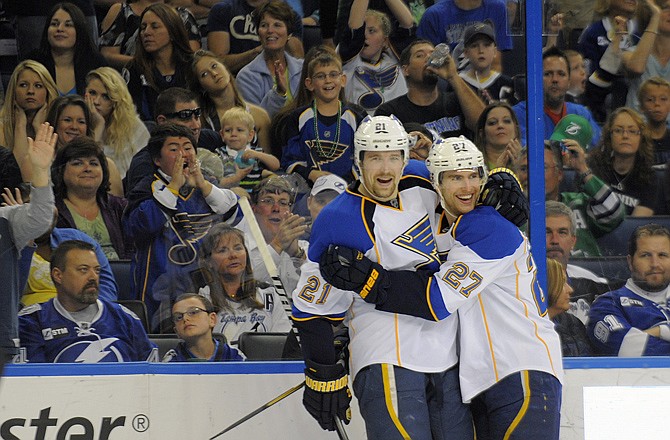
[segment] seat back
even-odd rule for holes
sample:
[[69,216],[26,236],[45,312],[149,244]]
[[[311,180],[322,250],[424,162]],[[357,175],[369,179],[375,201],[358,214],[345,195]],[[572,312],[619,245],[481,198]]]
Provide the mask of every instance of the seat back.
[[296,360],[301,358],[296,353],[286,356],[284,355],[287,342],[290,333],[278,332],[246,332],[241,334],[238,340],[238,347],[244,353],[248,360],[258,360],[267,361],[292,359]]
[[166,353],[170,350],[175,348],[182,340],[175,334],[150,334],[149,337],[150,341],[156,344],[158,348],[159,356],[159,360],[162,360]]
[[131,300],[135,299],[131,288],[131,279],[132,275],[131,270],[131,264],[130,260],[109,260],[110,266],[118,287],[118,300]]
[[636,228],[651,223],[655,223],[670,228],[670,216],[665,216],[637,217],[626,217],[620,225],[613,231],[597,239],[602,255],[605,256],[627,255],[628,249],[628,242],[632,234]]
[[608,280],[608,283],[613,289],[622,286],[630,276],[630,274],[626,256],[609,256],[607,257],[575,257],[570,259],[570,263],[593,272],[595,274]]
[[116,302],[121,305],[125,307],[134,313],[140,320],[144,328],[147,333],[149,332],[149,325],[148,314],[147,309],[145,303],[139,300],[117,300]]

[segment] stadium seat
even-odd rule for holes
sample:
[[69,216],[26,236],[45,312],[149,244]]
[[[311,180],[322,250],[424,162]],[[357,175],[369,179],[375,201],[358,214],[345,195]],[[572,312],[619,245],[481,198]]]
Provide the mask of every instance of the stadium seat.
[[118,300],[117,303],[125,307],[137,315],[141,322],[146,332],[150,331],[149,330],[149,325],[148,314],[146,306],[143,301],[137,300]]
[[586,269],[608,280],[611,288],[618,288],[625,284],[630,275],[629,269],[626,256],[610,256],[606,257],[575,257],[570,259],[570,264]]
[[109,260],[110,266],[118,287],[118,300],[129,300],[134,299],[132,290],[131,289],[131,265],[130,260]]
[[175,334],[150,334],[149,337],[150,340],[157,345],[159,353],[159,359],[161,360],[170,349],[174,349],[182,340]]
[[238,347],[246,356],[248,360],[270,361],[277,360],[298,360],[302,358],[296,353],[289,354],[285,355],[285,348],[287,344],[288,337],[290,333],[276,332],[245,332],[240,335],[238,342]]
[[622,223],[613,231],[597,239],[598,244],[604,256],[623,256],[627,255],[628,249],[628,242],[633,232],[637,227],[651,223],[655,223],[670,228],[670,216],[652,216],[650,217],[626,217]]

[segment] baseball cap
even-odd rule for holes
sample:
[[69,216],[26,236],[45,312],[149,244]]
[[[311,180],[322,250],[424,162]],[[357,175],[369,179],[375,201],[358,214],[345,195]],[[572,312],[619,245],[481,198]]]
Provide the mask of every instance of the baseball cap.
[[347,184],[345,180],[338,176],[333,174],[329,174],[327,175],[323,175],[316,179],[310,193],[311,196],[314,196],[324,191],[329,190],[333,190],[340,194],[344,192],[346,188]]
[[479,35],[483,35],[489,37],[494,43],[496,42],[494,29],[490,24],[483,22],[478,22],[471,25],[466,28],[463,34],[463,42],[466,47],[475,37]]
[[582,148],[586,149],[592,139],[592,129],[590,123],[582,116],[572,114],[568,114],[559,121],[554,130],[550,138],[553,141],[561,141],[564,139],[572,139],[577,141]]

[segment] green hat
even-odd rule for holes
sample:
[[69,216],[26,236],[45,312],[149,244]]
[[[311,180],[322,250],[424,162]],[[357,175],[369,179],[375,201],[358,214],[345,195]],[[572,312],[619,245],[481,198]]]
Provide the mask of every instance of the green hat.
[[592,129],[588,120],[581,116],[572,114],[568,114],[559,121],[554,130],[550,138],[553,141],[561,141],[564,139],[571,139],[576,140],[583,149],[586,149],[591,142],[592,138]]

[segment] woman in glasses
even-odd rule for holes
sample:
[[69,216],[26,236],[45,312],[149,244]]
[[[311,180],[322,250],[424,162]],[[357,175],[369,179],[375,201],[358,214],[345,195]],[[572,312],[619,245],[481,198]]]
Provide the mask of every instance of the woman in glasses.
[[127,259],[132,256],[131,247],[123,232],[121,221],[123,211],[127,204],[125,199],[108,194],[109,182],[109,169],[105,155],[100,145],[90,137],[79,136],[58,150],[52,166],[52,176],[56,206],[58,210],[57,227],[78,229],[96,240],[109,260]]
[[217,309],[207,297],[193,293],[185,293],[178,297],[172,307],[172,318],[175,332],[182,341],[172,350],[167,352],[162,362],[206,361],[214,362],[229,361],[242,361],[246,358],[235,348],[230,347],[220,335],[214,335],[213,330],[217,320]]
[[94,121],[96,136],[102,144],[105,155],[114,161],[122,178],[124,177],[134,154],[146,145],[150,137],[149,132],[136,113],[132,98],[125,82],[119,73],[111,67],[102,67],[89,72],[86,78],[86,94],[85,98]]
[[255,279],[248,250],[245,244],[245,237],[243,232],[223,223],[219,223],[210,229],[202,240],[199,256],[204,285],[200,289],[200,294],[209,298],[218,310],[214,331],[223,334],[234,346],[242,332],[288,332],[292,329],[287,316],[281,305],[281,300],[274,288]]
[[[55,131],[58,135],[57,151],[62,148],[69,142],[81,136],[86,136],[99,141],[100,139],[96,137],[94,124],[89,107],[84,99],[78,95],[62,96],[54,100],[47,115],[47,120],[51,125],[55,127]],[[123,187],[120,175],[115,163],[112,159],[106,158],[107,164],[109,171],[109,179],[110,183],[109,192],[114,195],[119,197],[123,197]]]
[[221,59],[212,52],[205,50],[199,50],[193,56],[190,72],[190,89],[199,96],[203,112],[201,120],[203,127],[219,132],[221,128],[221,119],[226,111],[234,107],[240,107],[245,109],[253,116],[256,135],[252,141],[252,146],[262,148],[265,153],[271,153],[271,146],[269,133],[270,123],[270,117],[264,109],[257,105],[246,102],[239,91],[235,79]]
[[249,102],[259,105],[266,110],[271,117],[288,102],[292,100],[300,86],[299,82],[302,68],[302,60],[294,58],[286,52],[287,43],[292,36],[295,14],[288,4],[280,0],[271,0],[256,9],[254,13],[254,21],[263,51],[256,58],[239,71],[236,78],[242,96]]
[[154,109],[156,100],[161,91],[174,87],[187,87],[186,76],[192,56],[192,52],[183,23],[174,8],[162,3],[156,3],[146,8],[141,15],[140,33],[133,58],[123,70],[123,74],[136,107],[142,120],[146,121],[155,119]]
[[595,175],[608,184],[620,199],[628,216],[650,216],[654,214],[656,208],[658,187],[655,174],[652,168],[654,157],[653,144],[647,124],[638,112],[628,107],[620,107],[612,112],[607,119],[602,131],[602,136],[600,144],[597,148],[589,152],[588,163],[589,167]]

